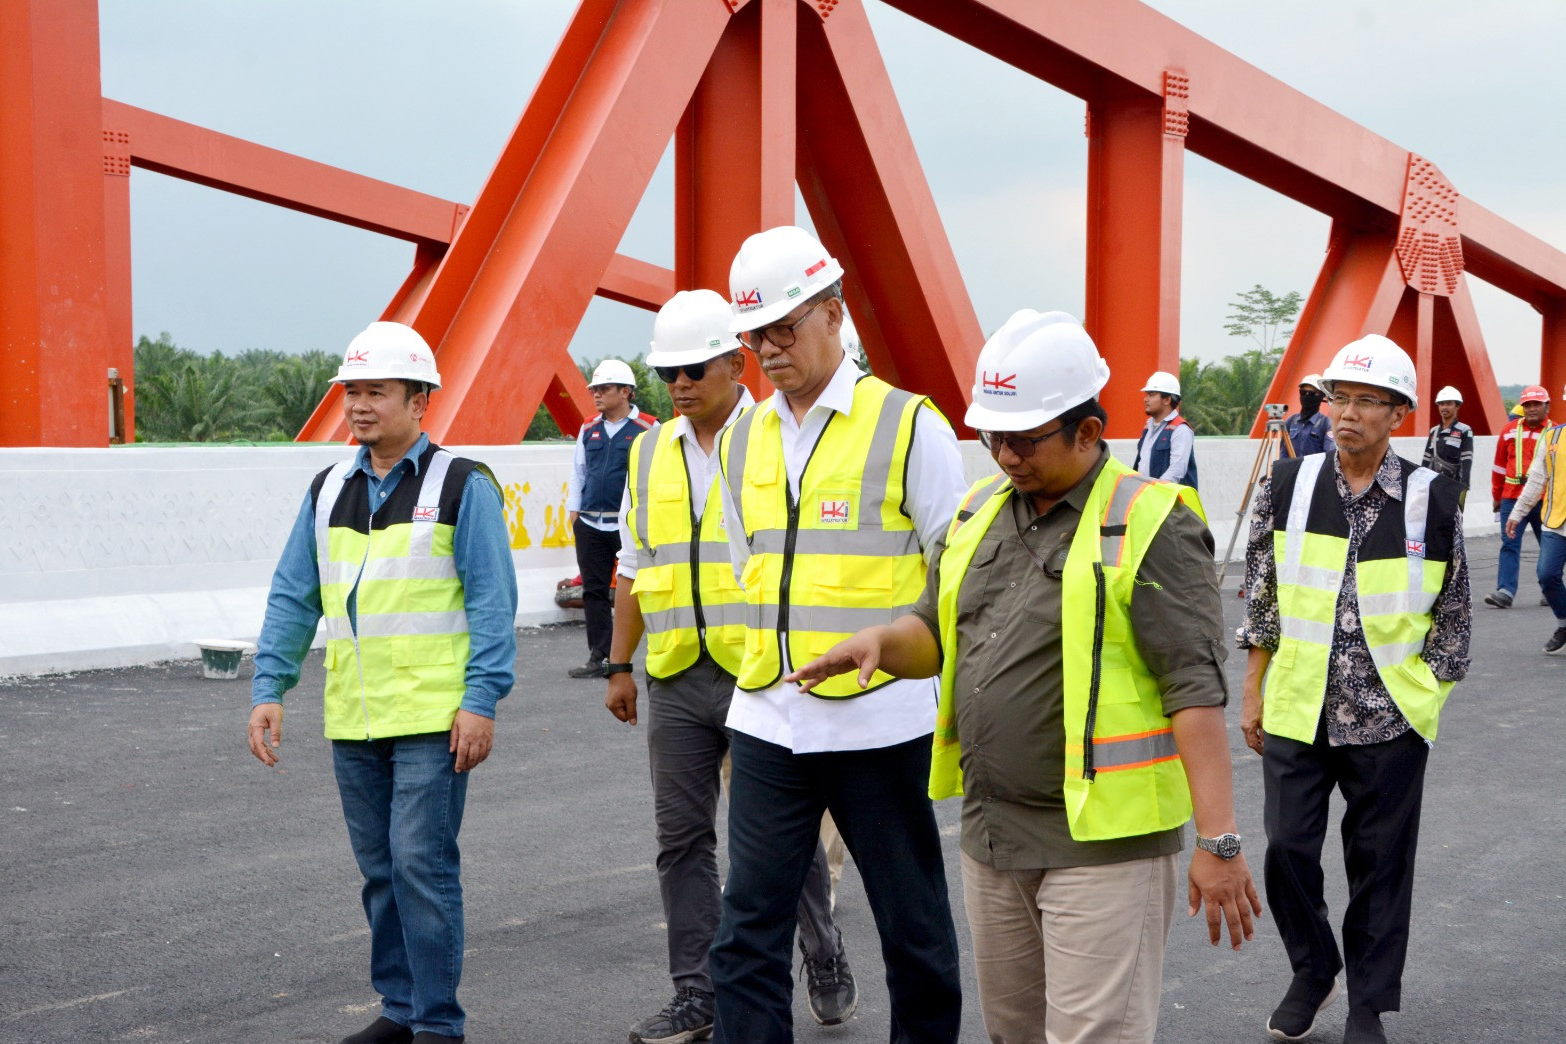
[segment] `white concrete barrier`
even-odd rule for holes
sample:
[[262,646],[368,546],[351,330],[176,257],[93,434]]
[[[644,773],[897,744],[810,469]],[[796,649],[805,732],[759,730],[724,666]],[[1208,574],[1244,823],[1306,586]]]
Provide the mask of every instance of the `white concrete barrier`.
[[[198,656],[195,638],[217,636],[253,642],[259,633],[270,575],[314,473],[345,455],[340,446],[215,447],[0,450],[0,487],[7,491],[13,521],[0,549],[0,675],[111,667]],[[491,465],[503,486],[519,585],[519,626],[580,618],[580,611],[560,611],[552,601],[556,581],[578,572],[563,510],[570,445],[452,447]],[[1197,439],[1202,495],[1220,556],[1228,542],[1259,444],[1243,438]],[[1474,478],[1481,489],[1470,497],[1464,526],[1470,534],[1496,531],[1486,489],[1495,439],[1476,440]],[[976,481],[994,468],[989,456],[976,442],[962,446],[969,478]],[[1117,457],[1130,463],[1136,443],[1119,439],[1110,444]],[[1397,440],[1398,452],[1418,458],[1423,440]],[[1243,531],[1234,555],[1243,555]]]

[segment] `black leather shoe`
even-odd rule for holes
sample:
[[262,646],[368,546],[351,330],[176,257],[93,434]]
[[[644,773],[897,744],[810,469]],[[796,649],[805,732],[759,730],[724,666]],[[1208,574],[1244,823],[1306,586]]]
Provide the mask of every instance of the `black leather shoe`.
[[409,1044],[415,1039],[413,1031],[408,1027],[400,1024],[382,1015],[363,1030],[342,1038],[340,1044]]
[[1288,1041],[1301,1040],[1313,1031],[1318,1015],[1339,996],[1340,988],[1336,977],[1326,984],[1297,974],[1286,994],[1267,1022],[1267,1031],[1273,1038]]
[[604,678],[603,672],[606,661],[590,659],[584,665],[568,669],[568,674],[572,679]]

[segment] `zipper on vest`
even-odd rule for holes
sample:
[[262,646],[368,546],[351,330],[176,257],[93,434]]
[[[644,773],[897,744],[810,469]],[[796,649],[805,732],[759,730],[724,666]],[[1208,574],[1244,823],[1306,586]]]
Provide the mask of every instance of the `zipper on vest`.
[[[777,629],[779,640],[780,668],[786,657],[784,637],[788,632],[790,601],[790,589],[800,515],[800,502],[785,474],[785,488],[788,516],[784,552],[784,560],[780,577],[779,612]],[[834,412],[828,418],[800,472],[799,486],[802,491],[809,466],[836,413]]]
[[1094,737],[1096,725],[1096,715],[1101,681],[1102,649],[1106,611],[1106,582],[1102,562],[1097,560],[1093,564],[1095,587],[1095,613],[1094,634],[1092,647],[1089,698],[1083,740],[1083,778],[1091,783],[1097,774],[1094,764]]
[[[687,484],[687,503],[691,532],[689,554],[693,607],[701,652],[707,652],[705,636],[706,630],[700,587],[700,551],[701,522],[696,516],[694,506],[693,486],[688,462],[684,456],[683,446],[680,446],[681,463],[684,470]],[[716,444],[713,451],[717,451]]]
[[357,624],[357,591],[367,563],[370,537],[373,532],[374,509],[372,508],[367,526],[364,556],[350,593],[354,595],[356,611],[349,624],[355,651],[355,659],[360,681],[361,707],[364,718],[367,741],[374,738],[371,734],[367,703],[367,690]]

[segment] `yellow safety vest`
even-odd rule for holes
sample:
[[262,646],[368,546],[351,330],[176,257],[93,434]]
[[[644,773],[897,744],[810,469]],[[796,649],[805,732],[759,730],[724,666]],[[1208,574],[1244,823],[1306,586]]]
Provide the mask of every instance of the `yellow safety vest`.
[[[797,500],[789,487],[784,460],[779,415],[765,403],[745,413],[723,436],[720,461],[751,552],[741,575],[746,598],[744,659],[736,682],[743,691],[760,691],[775,685],[783,674],[779,634],[788,633],[790,663],[805,664],[864,627],[889,623],[910,609],[922,590],[925,568],[917,535],[904,506],[904,480],[916,419],[924,408],[934,411],[928,400],[866,375],[856,383],[849,413],[832,413],[802,472]],[[858,687],[856,674],[841,675],[813,687],[811,695],[832,699],[856,697],[895,680],[878,670],[865,690]]]
[[653,678],[669,679],[695,664],[704,648],[717,664],[731,674],[739,674],[745,648],[744,593],[735,579],[717,475],[712,482],[701,519],[696,518],[693,506],[690,471],[684,455],[684,440],[676,436],[674,424],[667,424],[639,436],[631,447],[629,461],[631,511],[626,522],[637,550],[637,572],[634,587],[648,636],[647,671]]
[[[1138,569],[1153,538],[1176,504],[1182,501],[1206,521],[1199,496],[1193,488],[1142,477],[1111,456],[1104,463],[1075,532],[1062,575],[1063,722],[1066,736],[1064,791],[1069,828],[1075,841],[1094,841],[1143,835],[1180,826],[1192,816],[1190,791],[1169,718],[1163,714],[1159,685],[1136,647],[1129,611]],[[950,528],[941,561],[937,604],[944,656],[928,793],[936,800],[963,793],[955,691],[956,661],[962,656],[956,623],[958,598],[977,547],[1015,490],[1001,475],[973,485]]]
[[1557,425],[1549,430],[1542,438],[1542,444],[1536,447],[1535,452],[1545,454],[1544,524],[1550,529],[1557,529],[1566,524],[1566,438],[1562,438],[1566,430],[1566,425]]
[[[319,474],[312,486],[321,601],[326,631],[325,736],[330,739],[377,739],[449,730],[462,701],[470,646],[463,588],[455,569],[453,538],[464,484],[475,466],[494,479],[483,465],[454,456],[431,443],[419,460],[418,473],[405,475],[386,502],[372,512],[366,494],[366,477],[349,459]],[[348,616],[347,601],[356,588],[356,629]]]
[[[1315,738],[1323,708],[1338,601],[1347,562],[1349,524],[1327,454],[1277,462],[1272,471],[1273,531],[1281,636],[1264,684],[1263,725],[1265,732],[1310,744]],[[1413,729],[1429,741],[1436,739],[1440,709],[1454,683],[1438,681],[1420,655],[1432,623],[1431,609],[1443,585],[1452,552],[1460,486],[1430,470],[1400,459],[1404,488],[1402,512],[1386,506],[1360,544],[1356,560],[1356,600],[1363,635],[1384,686]]]

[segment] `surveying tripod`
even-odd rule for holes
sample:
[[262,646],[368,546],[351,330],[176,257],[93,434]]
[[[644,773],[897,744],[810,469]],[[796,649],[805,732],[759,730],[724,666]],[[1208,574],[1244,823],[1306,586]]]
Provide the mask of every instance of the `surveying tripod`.
[[1266,427],[1245,490],[1228,546],[1218,574],[1218,582],[1221,588],[1238,534],[1245,522],[1249,506],[1256,486],[1262,476],[1270,473],[1272,463],[1286,455],[1290,459],[1297,455],[1287,430],[1285,416],[1287,406],[1283,404],[1268,404],[1263,407],[1267,414]]

